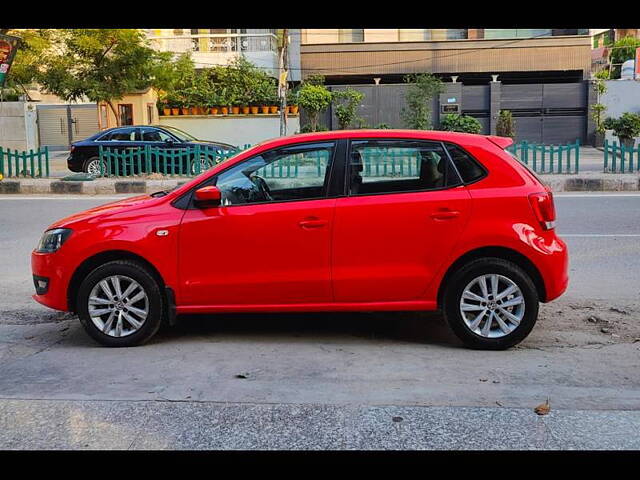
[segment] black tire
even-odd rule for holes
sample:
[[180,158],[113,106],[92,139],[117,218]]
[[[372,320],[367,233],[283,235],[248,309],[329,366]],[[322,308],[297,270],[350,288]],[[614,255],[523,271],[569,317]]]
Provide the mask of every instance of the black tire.
[[[512,347],[526,338],[533,328],[538,317],[539,298],[537,290],[533,282],[527,273],[517,265],[502,258],[488,257],[474,260],[465,265],[451,276],[447,284],[443,299],[443,312],[448,324],[457,337],[469,348],[487,350],[502,350]],[[487,338],[473,332],[465,322],[460,311],[460,300],[466,286],[474,279],[485,274],[496,274],[505,276],[515,283],[520,290],[524,299],[524,315],[518,326],[509,334],[496,338]]]
[[[163,320],[164,305],[165,301],[158,283],[148,268],[139,263],[127,260],[115,260],[107,263],[93,270],[81,283],[76,300],[76,309],[81,323],[89,335],[101,344],[110,347],[129,347],[143,344],[153,337],[159,329]],[[88,302],[91,291],[100,281],[112,275],[123,275],[135,280],[144,290],[147,296],[149,310],[146,318],[138,330],[126,336],[116,337],[105,334],[94,324],[89,313]]]

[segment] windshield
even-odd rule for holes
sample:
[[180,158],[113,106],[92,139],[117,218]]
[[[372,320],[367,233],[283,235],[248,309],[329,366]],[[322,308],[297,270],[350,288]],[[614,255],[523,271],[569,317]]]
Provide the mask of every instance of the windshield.
[[197,140],[195,141],[199,140],[197,139],[191,135],[175,127],[163,125],[162,128],[165,129],[170,132],[177,137],[182,141],[192,141]]

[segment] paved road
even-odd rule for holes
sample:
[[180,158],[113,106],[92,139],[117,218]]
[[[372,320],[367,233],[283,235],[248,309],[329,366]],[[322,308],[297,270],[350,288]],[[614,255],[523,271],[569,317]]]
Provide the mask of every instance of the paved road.
[[[543,307],[539,323],[525,343],[506,352],[480,352],[462,349],[437,314],[386,313],[382,314],[240,315],[185,317],[179,328],[164,332],[146,346],[129,349],[101,349],[85,335],[75,318],[45,310],[30,299],[32,288],[28,255],[44,228],[57,218],[111,200],[104,198],[0,198],[3,226],[0,230],[0,364],[0,448],[640,448],[636,432],[640,424],[640,343],[634,343],[639,317],[640,195],[558,195],[559,232],[563,233],[571,252],[571,285],[565,297]],[[542,418],[534,414],[532,408],[549,397],[553,412]]]

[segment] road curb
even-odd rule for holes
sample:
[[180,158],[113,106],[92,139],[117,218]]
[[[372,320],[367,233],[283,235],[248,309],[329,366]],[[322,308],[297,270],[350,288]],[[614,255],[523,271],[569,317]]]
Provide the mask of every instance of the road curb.
[[[74,194],[81,195],[136,194],[151,193],[180,186],[192,179],[190,178],[172,178],[159,180],[141,180],[99,179],[91,181],[65,181],[53,179],[5,179],[0,182],[0,194]],[[607,174],[578,176],[556,174],[558,175],[538,175],[554,192],[589,191],[640,191],[640,174]]]

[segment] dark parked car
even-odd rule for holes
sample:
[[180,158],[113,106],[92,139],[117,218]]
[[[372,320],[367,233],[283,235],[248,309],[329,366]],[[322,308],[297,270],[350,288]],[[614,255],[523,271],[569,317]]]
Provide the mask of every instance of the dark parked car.
[[[208,157],[235,152],[237,148],[229,144],[220,142],[202,141],[183,131],[174,127],[168,126],[144,125],[146,126],[129,126],[112,128],[98,133],[84,140],[72,144],[67,163],[69,169],[74,172],[86,172],[95,176],[101,176],[101,170],[99,152],[99,146],[108,147],[113,150],[124,151],[141,147],[148,145],[156,148],[171,149],[184,149],[198,145],[205,147],[200,159],[190,158],[190,166],[186,165],[188,156],[183,157],[182,171],[193,174],[197,172],[196,164],[200,161],[201,171],[206,170]],[[152,160],[151,165],[151,171],[162,171],[162,165]],[[109,168],[103,161],[102,171],[106,172]],[[114,171],[114,165],[110,165],[112,171]]]

